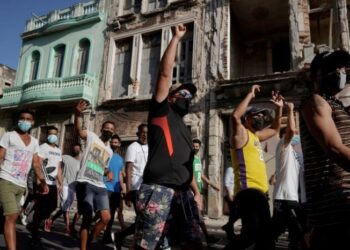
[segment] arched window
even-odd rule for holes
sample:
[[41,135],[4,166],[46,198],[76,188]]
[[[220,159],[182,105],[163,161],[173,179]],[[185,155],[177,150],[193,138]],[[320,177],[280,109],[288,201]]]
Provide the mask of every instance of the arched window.
[[84,39],[79,42],[79,48],[78,67],[78,73],[81,74],[87,73],[89,58],[90,45],[90,41],[88,39]]
[[36,80],[38,76],[38,72],[40,60],[40,52],[38,51],[33,51],[32,55],[31,56],[30,73],[29,81],[30,79],[30,81],[35,80]]
[[56,77],[60,77],[62,76],[63,66],[65,51],[66,46],[64,45],[60,45],[56,46],[54,50],[55,50],[54,61],[54,71],[53,76]]

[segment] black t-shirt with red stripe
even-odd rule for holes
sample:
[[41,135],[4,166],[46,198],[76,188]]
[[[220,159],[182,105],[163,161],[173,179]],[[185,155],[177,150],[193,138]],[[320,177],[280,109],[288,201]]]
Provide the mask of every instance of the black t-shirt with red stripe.
[[158,103],[153,97],[150,106],[148,121],[148,136],[149,154],[147,163],[144,171],[143,182],[149,184],[158,184],[178,189],[187,189],[191,182],[193,173],[192,168],[193,157],[192,144],[192,139],[190,131],[183,121],[182,117],[173,110],[167,99],[160,103]]

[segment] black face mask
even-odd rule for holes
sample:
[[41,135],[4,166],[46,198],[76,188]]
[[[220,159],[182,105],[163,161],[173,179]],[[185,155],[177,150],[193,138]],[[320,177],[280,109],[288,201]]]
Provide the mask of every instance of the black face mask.
[[110,145],[111,148],[113,152],[118,148],[118,146],[112,145]]
[[339,72],[335,71],[328,74],[322,78],[320,87],[322,92],[323,93],[329,96],[332,96],[336,94],[342,90],[345,86],[346,82],[346,74],[344,73]]
[[189,107],[190,101],[187,99],[182,98],[178,98],[173,105],[174,110],[182,117],[189,113]]
[[102,132],[101,139],[106,142],[106,141],[110,140],[113,135],[113,132],[106,130],[102,130]]
[[75,157],[79,155],[80,153],[81,152],[72,151],[72,156]]
[[252,119],[252,123],[251,126],[252,126],[254,130],[258,131],[263,129],[264,127],[264,118],[262,117],[256,117]]

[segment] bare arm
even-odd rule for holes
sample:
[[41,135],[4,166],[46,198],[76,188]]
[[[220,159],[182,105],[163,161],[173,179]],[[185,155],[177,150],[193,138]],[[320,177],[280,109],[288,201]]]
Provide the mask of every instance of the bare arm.
[[127,162],[126,165],[126,193],[130,192],[131,190],[132,182],[132,178],[133,168],[134,166],[132,162]]
[[172,77],[173,67],[176,55],[177,46],[179,42],[186,32],[186,26],[182,24],[175,26],[175,30],[174,35],[163,56],[160,65],[160,69],[158,78],[155,90],[155,94],[154,96],[156,101],[160,103],[166,99],[169,93],[169,85]]
[[249,104],[251,101],[255,96],[255,91],[259,92],[260,90],[260,86],[258,85],[253,85],[251,89],[251,90],[232,113],[232,129],[233,133],[231,139],[231,143],[232,147],[236,149],[241,148],[244,146],[248,139],[247,133],[241,121],[241,118],[245,113]]
[[126,193],[126,189],[125,174],[125,166],[123,166],[122,169],[119,174],[119,179],[121,188],[121,192],[124,196]]
[[4,158],[6,153],[6,149],[2,147],[0,147],[0,165],[4,160]]
[[276,107],[275,112],[275,117],[270,127],[264,129],[260,131],[257,131],[256,134],[261,142],[266,140],[277,134],[279,132],[281,124],[281,119],[283,104],[283,100],[284,98],[278,93],[280,92],[276,92],[272,91],[272,97],[271,101],[275,104]]
[[198,189],[197,184],[195,180],[194,174],[190,185],[190,186],[194,194],[194,199],[196,202],[199,209],[200,210],[202,210],[202,200],[201,195]]
[[318,95],[314,95],[310,101],[303,107],[302,112],[303,117],[309,130],[311,134],[321,147],[330,159],[338,164],[347,171],[350,171],[350,148],[344,145],[341,137],[338,131],[332,118],[332,111],[329,105],[322,97]]
[[63,180],[62,169],[62,165],[60,161],[58,164],[57,174],[57,178],[56,178],[58,185],[59,191],[62,192],[63,190]]
[[288,104],[287,102],[288,110],[288,115],[287,126],[287,130],[284,139],[284,147],[287,147],[290,143],[293,137],[296,133],[296,127],[294,115],[294,104],[290,102]]
[[81,139],[86,139],[87,137],[87,131],[82,129],[82,112],[87,109],[88,103],[85,101],[83,100],[79,101],[79,102],[75,108],[75,112],[74,123],[75,130],[78,134]]
[[215,189],[216,191],[220,191],[220,188],[211,181],[210,180],[202,171],[201,176],[201,177],[203,181],[204,182],[208,185]]

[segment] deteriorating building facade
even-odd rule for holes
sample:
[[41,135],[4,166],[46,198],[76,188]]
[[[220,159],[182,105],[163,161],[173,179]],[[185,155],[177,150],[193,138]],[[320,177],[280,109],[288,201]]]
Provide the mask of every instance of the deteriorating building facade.
[[[183,23],[187,25],[188,31],[178,48],[178,53],[174,67],[172,83],[179,82],[192,82],[198,87],[198,93],[191,108],[191,113],[184,118],[194,138],[202,139],[204,145],[202,152],[205,169],[210,179],[219,184],[223,183],[224,169],[231,164],[229,158],[230,114],[252,85],[257,83],[262,85],[262,92],[254,102],[270,107],[269,96],[273,89],[279,90],[285,95],[287,100],[292,100],[298,104],[305,90],[304,83],[298,73],[303,68],[307,68],[314,56],[316,50],[343,48],[349,50],[348,0],[271,0],[265,1],[213,0],[113,0],[109,12],[104,54],[103,78],[101,82],[95,124],[96,129],[106,119],[116,121],[119,135],[126,141],[134,141],[137,124],[147,121],[148,105],[156,80],[160,59],[172,36],[171,27],[176,24]],[[223,211],[222,193],[209,189],[206,194],[206,208],[209,216],[215,218],[221,216]],[[274,172],[274,139],[265,144],[268,173]]]

